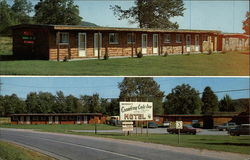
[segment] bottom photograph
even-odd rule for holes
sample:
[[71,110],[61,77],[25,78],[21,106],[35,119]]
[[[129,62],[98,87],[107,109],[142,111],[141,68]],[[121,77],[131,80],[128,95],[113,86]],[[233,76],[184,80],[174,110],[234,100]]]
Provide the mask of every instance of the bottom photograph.
[[162,159],[195,160],[218,160],[222,159],[229,160],[246,160],[250,158],[250,94],[249,77],[10,77],[0,77],[0,159],[8,160],[19,159],[30,159],[41,160],[45,159],[80,160],[128,159],[145,160]]

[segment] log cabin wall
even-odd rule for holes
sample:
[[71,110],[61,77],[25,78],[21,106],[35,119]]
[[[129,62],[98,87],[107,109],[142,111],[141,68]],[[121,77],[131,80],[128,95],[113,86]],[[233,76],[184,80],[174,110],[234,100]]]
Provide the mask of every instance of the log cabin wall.
[[[13,52],[15,56],[32,58],[37,59],[61,60],[68,59],[102,58],[103,58],[106,53],[109,57],[130,56],[135,57],[137,53],[141,52],[145,55],[162,55],[166,54],[170,55],[175,54],[204,53],[211,51],[233,50],[225,42],[225,38],[224,34],[220,34],[220,31],[184,30],[168,30],[140,29],[122,28],[100,27],[58,26],[56,25],[18,25],[13,27]],[[83,53],[79,49],[79,36],[82,32],[86,37],[86,47]],[[109,43],[110,33],[118,34],[118,43]],[[68,43],[59,43],[61,33],[65,33],[68,34]],[[147,35],[147,45],[146,49],[142,47],[142,35]],[[94,35],[98,33],[101,33],[101,41],[94,44],[94,39],[98,39]],[[135,40],[135,43],[128,43],[128,34],[132,34]],[[238,51],[244,49],[248,39],[245,38],[243,42],[242,40],[243,47],[236,47]],[[240,41],[236,40],[240,38],[235,36],[231,39],[236,39],[234,44],[242,42]],[[171,41],[167,42],[166,39],[166,35],[170,35]],[[180,35],[181,41],[177,41],[177,35]],[[154,43],[152,40],[158,38],[158,43]],[[95,47],[97,43],[101,44],[101,48]],[[188,38],[190,40],[187,45]]]

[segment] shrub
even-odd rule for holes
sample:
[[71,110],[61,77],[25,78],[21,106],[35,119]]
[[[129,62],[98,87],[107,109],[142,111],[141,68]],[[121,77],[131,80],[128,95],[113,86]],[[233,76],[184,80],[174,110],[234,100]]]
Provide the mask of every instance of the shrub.
[[212,54],[212,50],[210,49],[209,48],[208,54],[211,55]]
[[166,51],[163,56],[166,57],[168,56],[168,52]]
[[68,56],[65,56],[63,60],[63,62],[68,62]]
[[142,58],[143,56],[142,52],[141,51],[137,53],[137,58]]
[[104,58],[104,60],[108,60],[109,58],[108,53],[105,53]]
[[225,54],[226,54],[226,50],[225,52],[224,50],[220,53]]

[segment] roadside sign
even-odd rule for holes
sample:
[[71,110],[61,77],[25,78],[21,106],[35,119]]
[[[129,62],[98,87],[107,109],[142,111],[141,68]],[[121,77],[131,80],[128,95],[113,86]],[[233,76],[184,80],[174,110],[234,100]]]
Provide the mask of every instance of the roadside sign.
[[129,131],[133,131],[133,122],[122,122],[122,131],[126,132]]
[[176,129],[183,129],[183,121],[176,121]]
[[153,103],[151,102],[120,102],[120,120],[123,121],[146,121],[153,120]]

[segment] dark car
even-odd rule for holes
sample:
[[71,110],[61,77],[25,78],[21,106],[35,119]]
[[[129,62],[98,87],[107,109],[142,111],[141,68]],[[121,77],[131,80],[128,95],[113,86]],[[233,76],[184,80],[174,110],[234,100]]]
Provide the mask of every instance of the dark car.
[[246,135],[250,135],[250,124],[242,124],[240,125],[235,128],[230,129],[229,132],[230,135],[235,136]]
[[148,122],[148,128],[158,128],[158,125],[154,122]]
[[228,122],[230,123],[225,123],[221,125],[220,125],[217,127],[219,131],[223,131],[227,130],[227,131],[231,129],[232,128],[233,128],[237,127],[236,123],[232,122]]
[[[197,132],[195,128],[194,128],[190,125],[185,125],[184,124],[183,129],[180,129],[180,133],[193,134],[194,136]],[[168,133],[173,134],[178,134],[178,129],[174,128],[168,128],[167,131]]]

